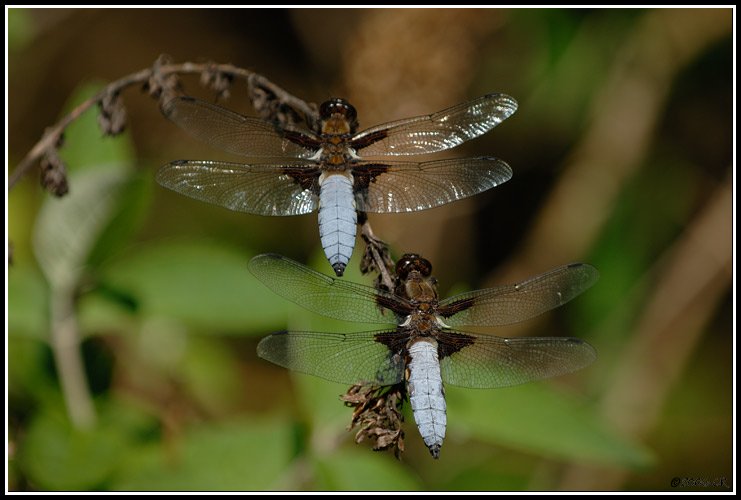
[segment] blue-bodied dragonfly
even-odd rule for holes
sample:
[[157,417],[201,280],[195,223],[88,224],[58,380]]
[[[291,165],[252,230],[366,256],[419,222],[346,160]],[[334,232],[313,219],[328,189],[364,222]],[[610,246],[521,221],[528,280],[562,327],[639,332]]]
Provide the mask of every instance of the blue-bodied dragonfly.
[[340,320],[388,325],[385,329],[370,332],[340,333],[285,331],[272,334],[258,344],[258,356],[292,370],[347,384],[365,383],[380,386],[405,383],[415,419],[422,437],[432,456],[438,458],[446,431],[446,407],[443,383],[470,388],[493,388],[510,386],[573,372],[592,363],[596,357],[594,347],[577,338],[555,337],[506,338],[460,331],[455,328],[470,326],[502,326],[526,320],[568,302],[595,283],[599,274],[593,266],[578,263],[562,266],[517,284],[473,291],[440,300],[430,262],[414,254],[406,254],[396,264],[395,289],[388,292],[326,276],[280,255],[264,254],[251,259],[249,269],[256,277],[276,293],[311,311]]
[[446,150],[487,132],[515,112],[518,103],[505,94],[490,94],[433,114],[395,121],[358,132],[357,111],[344,99],[330,99],[319,106],[319,118],[313,130],[287,125],[280,127],[189,97],[176,97],[163,106],[164,115],[192,135],[217,148],[256,160],[245,163],[205,160],[182,160],[171,162],[160,169],[156,178],[161,185],[190,197],[237,211],[270,216],[302,215],[318,210],[321,242],[328,260],[338,276],[342,275],[355,245],[357,212],[386,213],[410,212],[432,208],[482,192],[509,180],[513,172],[504,161],[491,157],[483,157],[417,162],[374,160],[370,158],[424,154]]

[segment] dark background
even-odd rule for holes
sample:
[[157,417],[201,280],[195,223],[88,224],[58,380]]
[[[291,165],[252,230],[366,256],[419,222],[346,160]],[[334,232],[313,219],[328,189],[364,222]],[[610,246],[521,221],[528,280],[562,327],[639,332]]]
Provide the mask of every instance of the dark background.
[[[443,294],[515,282],[571,261],[589,262],[601,272],[600,282],[572,303],[522,326],[487,332],[499,335],[577,336],[592,343],[600,356],[587,370],[549,382],[487,392],[447,387],[449,432],[439,461],[431,460],[408,412],[405,424],[407,450],[402,461],[354,443],[346,428],[351,414],[337,398],[345,387],[290,373],[256,358],[255,347],[261,336],[281,328],[358,330],[358,325],[324,322],[273,295],[250,277],[245,264],[255,253],[279,252],[329,273],[318,240],[315,216],[268,218],[234,213],[171,193],[152,182],[157,166],[181,158],[219,158],[221,154],[193,141],[159,114],[155,101],[134,87],[123,92],[129,127],[122,138],[103,138],[91,110],[68,131],[62,154],[70,172],[70,196],[58,201],[41,190],[34,170],[8,193],[7,227],[14,257],[8,273],[8,465],[10,490],[296,490],[619,490],[726,491],[733,481],[732,171],[733,48],[731,9],[296,9],[8,9],[7,171],[13,169],[49,126],[96,87],[152,65],[161,53],[175,61],[230,63],[260,73],[298,97],[315,102],[340,95],[356,106],[362,127],[439,110],[486,93],[503,92],[516,98],[520,109],[492,132],[445,154],[449,156],[494,155],[510,163],[515,175],[508,183],[470,199],[415,214],[371,216],[374,231],[399,255],[417,251],[431,260]],[[90,398],[77,399],[59,374],[58,303],[72,304]],[[224,106],[250,114],[245,81],[236,80]],[[194,75],[181,78],[186,93],[213,101],[215,97]],[[70,407],[93,400],[95,423],[80,424]],[[108,192],[99,176],[113,172],[124,187]],[[49,270],[73,268],[71,283]],[[348,279],[360,282],[355,252]],[[96,224],[80,224],[80,214],[96,213]],[[79,195],[82,213],[63,208]]]

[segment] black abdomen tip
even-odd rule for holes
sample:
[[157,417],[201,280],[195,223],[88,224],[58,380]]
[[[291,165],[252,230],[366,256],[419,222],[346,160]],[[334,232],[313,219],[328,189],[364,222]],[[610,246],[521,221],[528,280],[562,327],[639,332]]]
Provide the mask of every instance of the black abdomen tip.
[[345,268],[346,268],[346,264],[342,263],[337,263],[332,266],[337,276],[339,277],[343,276]]

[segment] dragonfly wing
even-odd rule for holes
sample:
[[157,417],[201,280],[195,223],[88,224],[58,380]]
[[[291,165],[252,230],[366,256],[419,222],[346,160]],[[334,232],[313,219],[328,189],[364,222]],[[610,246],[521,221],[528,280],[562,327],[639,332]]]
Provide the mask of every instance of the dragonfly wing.
[[[275,216],[299,215],[309,213],[317,209],[318,203],[316,180],[319,175],[319,170],[313,167],[313,163],[285,165],[273,164],[247,165],[236,163],[200,160],[170,162],[161,168],[156,175],[156,181],[163,186],[195,199],[222,206],[231,210],[260,215]],[[296,180],[300,178],[308,179],[314,176],[314,187],[306,189]]]
[[333,278],[322,274],[292,260],[277,254],[262,254],[253,258],[248,266],[252,274],[277,294],[315,313],[341,320],[366,323],[397,324],[395,313],[383,306],[395,304],[402,301],[390,294],[377,291],[372,287]]
[[489,157],[450,159],[420,163],[402,162],[362,163],[353,170],[356,186],[358,209],[368,212],[384,213],[411,212],[435,207],[480,193],[505,182],[511,178],[512,170],[506,163],[498,159]]
[[335,382],[350,384],[365,382],[381,385],[392,385],[403,380],[404,366],[403,359],[398,350],[393,351],[385,344],[378,341],[380,337],[398,337],[395,331],[383,332],[362,332],[346,334],[310,332],[282,331],[261,339],[257,351],[260,357],[276,364],[297,372],[313,375]]
[[219,106],[189,97],[177,97],[164,104],[163,109],[164,115],[194,137],[216,148],[236,154],[251,157],[275,157],[284,156],[300,158],[308,158],[314,154],[315,149],[305,147],[314,144],[315,140],[305,133],[297,134],[307,140],[305,145],[300,145],[281,136],[273,125],[259,119],[244,116]]
[[460,349],[441,357],[441,373],[444,382],[461,387],[476,388],[492,388],[512,386],[535,380],[545,379],[573,372],[589,365],[596,359],[596,352],[592,346],[586,342],[575,338],[535,338],[531,337],[515,338],[506,338],[445,330],[439,334],[439,342],[442,346],[466,344]]
[[597,281],[599,274],[595,268],[587,264],[575,263],[557,268],[518,284],[473,291],[451,297],[440,302],[438,313],[443,317],[446,324],[452,327],[471,326],[499,326],[511,324],[529,319],[565,303],[571,300],[593,285]]
[[441,151],[457,146],[468,140],[479,136],[489,131],[515,112],[518,105],[513,98],[504,94],[490,94],[433,114],[401,120],[384,124],[364,131],[354,138],[352,142],[358,154],[363,157],[423,154]]

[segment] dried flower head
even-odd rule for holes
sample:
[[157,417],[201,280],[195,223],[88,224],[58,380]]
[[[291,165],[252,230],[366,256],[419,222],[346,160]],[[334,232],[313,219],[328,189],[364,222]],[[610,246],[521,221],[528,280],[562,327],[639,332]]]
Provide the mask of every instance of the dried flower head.
[[354,408],[352,420],[348,430],[359,427],[354,442],[359,443],[367,439],[375,442],[373,449],[377,451],[389,449],[393,449],[396,457],[400,458],[404,450],[404,433],[402,429],[403,416],[401,411],[405,395],[405,387],[403,383],[391,386],[381,387],[358,384],[352,386],[341,398],[347,406]]

